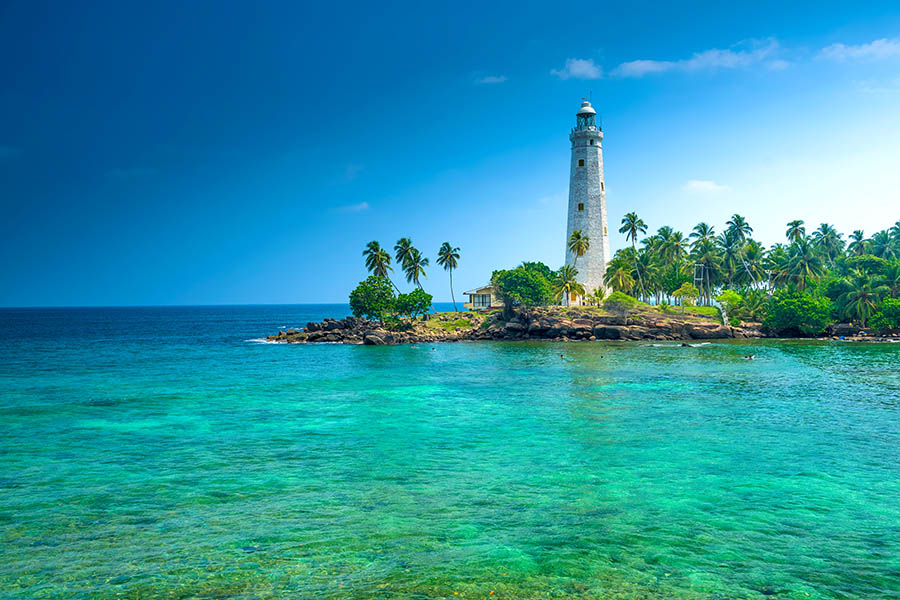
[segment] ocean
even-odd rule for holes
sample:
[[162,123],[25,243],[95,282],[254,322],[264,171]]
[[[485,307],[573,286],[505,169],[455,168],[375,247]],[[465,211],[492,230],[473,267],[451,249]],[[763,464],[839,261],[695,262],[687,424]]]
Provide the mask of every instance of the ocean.
[[719,341],[686,348],[677,343],[601,342],[483,342],[387,347],[265,344],[258,340],[282,328],[350,313],[346,305],[0,309],[0,599],[69,598],[298,598],[869,599],[900,597],[900,345],[791,340]]

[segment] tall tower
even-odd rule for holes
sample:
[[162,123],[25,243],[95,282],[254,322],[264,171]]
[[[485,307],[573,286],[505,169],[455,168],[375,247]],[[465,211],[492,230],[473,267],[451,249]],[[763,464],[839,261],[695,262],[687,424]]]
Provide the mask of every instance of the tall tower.
[[[578,272],[577,280],[584,286],[587,293],[592,294],[597,287],[604,286],[604,277],[610,253],[607,225],[607,216],[603,165],[601,144],[603,133],[596,123],[596,112],[586,100],[577,113],[577,121],[569,136],[572,143],[566,242],[566,264],[575,266]],[[568,240],[574,230],[581,230],[589,239],[589,249],[580,258],[568,250]],[[569,297],[567,304],[575,304],[580,299]]]

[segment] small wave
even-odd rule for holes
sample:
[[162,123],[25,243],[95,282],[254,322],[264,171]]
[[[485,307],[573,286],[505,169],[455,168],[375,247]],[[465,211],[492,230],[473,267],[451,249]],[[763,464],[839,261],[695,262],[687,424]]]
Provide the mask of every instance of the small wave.
[[266,338],[252,338],[254,339],[243,340],[248,343],[267,344],[277,344],[284,343],[274,340],[270,340]]

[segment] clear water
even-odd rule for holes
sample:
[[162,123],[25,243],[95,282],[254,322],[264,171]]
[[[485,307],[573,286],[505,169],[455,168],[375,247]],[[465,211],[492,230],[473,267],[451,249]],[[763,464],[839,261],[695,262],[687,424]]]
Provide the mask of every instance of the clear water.
[[466,343],[411,347],[270,345],[245,341],[313,318],[346,313],[346,306],[1,310],[0,330],[0,598],[63,598],[753,598],[899,598],[900,579],[900,345],[793,342],[714,343],[696,348],[620,343]]

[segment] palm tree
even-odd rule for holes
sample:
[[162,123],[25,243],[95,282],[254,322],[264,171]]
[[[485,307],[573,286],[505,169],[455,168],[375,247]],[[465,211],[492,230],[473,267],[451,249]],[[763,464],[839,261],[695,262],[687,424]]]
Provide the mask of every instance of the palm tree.
[[384,277],[396,288],[396,286],[390,279],[388,273],[392,271],[390,254],[380,246],[378,241],[373,240],[367,244],[366,249],[362,253],[365,258],[365,264],[368,271],[377,276]]
[[789,251],[789,267],[791,277],[796,281],[799,290],[804,290],[809,279],[817,279],[823,275],[825,271],[823,260],[810,241],[808,237],[802,237],[792,244]]
[[738,214],[734,214],[730,220],[725,223],[740,245],[737,255],[741,260],[746,270],[755,284],[756,281],[744,259],[743,247],[753,230],[742,216]]
[[823,222],[818,229],[813,232],[813,237],[818,247],[824,254],[827,258],[829,264],[833,264],[834,261],[844,248],[844,242],[841,235],[833,226]]
[[795,242],[799,239],[805,236],[806,229],[805,229],[803,220],[794,220],[786,224],[788,228],[785,234],[789,242]]
[[574,255],[573,262],[573,268],[577,263],[577,258],[582,257],[588,250],[590,246],[590,242],[589,237],[583,234],[582,230],[574,230],[567,241],[567,249]]
[[429,265],[429,259],[423,256],[419,250],[413,247],[410,247],[407,260],[404,265],[404,271],[406,275],[407,282],[412,283],[421,289],[420,277],[427,277],[424,268]]
[[630,261],[627,261],[619,251],[613,259],[608,263],[604,278],[604,283],[616,291],[620,291],[624,293],[631,293],[634,287],[635,281],[631,274],[633,267]]
[[585,297],[585,291],[584,286],[577,281],[577,276],[578,272],[573,265],[564,265],[557,273],[554,283],[554,291],[557,302],[563,298],[569,299],[572,293]]
[[407,268],[411,253],[414,248],[410,238],[404,237],[397,241],[394,247],[396,262],[401,265],[403,269]]
[[889,263],[884,267],[882,281],[884,285],[886,285],[889,290],[891,298],[898,298],[900,295],[900,262],[893,261]]
[[[635,212],[628,212],[622,219],[622,225],[619,230],[620,233],[626,234],[626,241],[631,240],[632,248],[636,250],[636,235],[646,233],[647,229],[647,225],[643,220],[639,218]],[[638,280],[640,287],[642,296],[644,296],[643,282],[638,271]]]
[[738,264],[741,259],[740,252],[742,243],[733,229],[726,229],[716,240],[719,248],[721,251],[722,267],[727,278],[729,287],[732,286],[734,277],[738,269]]
[[868,317],[877,310],[881,297],[888,292],[887,286],[876,284],[864,271],[854,270],[846,281],[850,289],[841,296],[840,300],[844,305],[844,316],[853,317],[859,321],[861,327],[865,328]]
[[873,255],[888,260],[893,260],[897,258],[897,252],[895,248],[895,242],[888,230],[882,230],[873,235],[871,239],[871,250]]
[[700,265],[703,275],[703,281],[701,281],[701,291],[705,297],[706,302],[708,305],[711,301],[713,287],[718,284],[723,268],[722,263],[722,259],[715,242],[712,238],[708,237],[697,241],[691,255],[695,265]]
[[865,238],[863,230],[854,230],[854,232],[849,236],[851,241],[848,247],[848,251],[855,256],[861,256],[867,253],[868,249],[868,243]]
[[453,269],[457,268],[460,256],[458,247],[452,247],[448,242],[444,242],[438,252],[437,263],[449,272],[451,296],[454,306],[454,311],[457,311],[457,306],[455,303],[455,297],[453,289],[452,273]]

